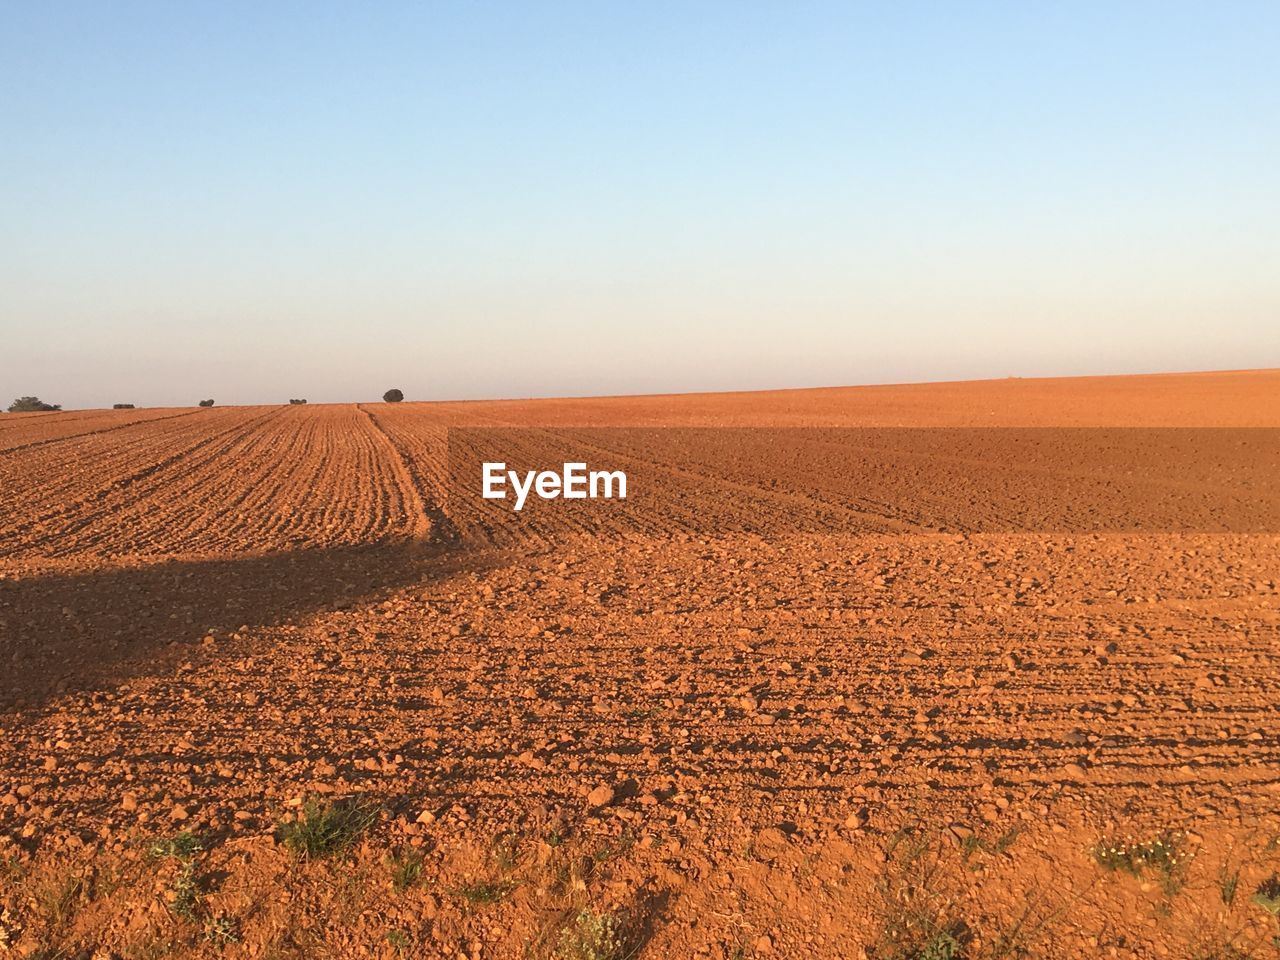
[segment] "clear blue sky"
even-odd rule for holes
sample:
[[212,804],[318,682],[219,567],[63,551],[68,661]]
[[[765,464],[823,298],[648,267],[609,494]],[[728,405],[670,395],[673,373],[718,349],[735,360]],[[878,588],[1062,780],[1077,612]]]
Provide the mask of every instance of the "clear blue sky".
[[392,384],[419,398],[723,389],[995,376],[1280,366],[1280,3],[1258,2],[495,3],[417,4],[30,2],[0,4],[0,395],[34,394],[70,406],[171,403],[370,399]]

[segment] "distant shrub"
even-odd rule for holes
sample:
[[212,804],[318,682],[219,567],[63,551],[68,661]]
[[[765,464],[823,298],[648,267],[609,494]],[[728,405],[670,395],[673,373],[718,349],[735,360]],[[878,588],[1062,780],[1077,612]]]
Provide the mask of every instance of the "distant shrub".
[[13,413],[30,412],[48,412],[61,410],[61,405],[48,404],[33,396],[17,398],[9,405],[8,411]]
[[404,397],[403,392],[399,389],[393,388],[386,391],[383,395],[383,401],[390,403],[397,403],[403,401]]
[[202,407],[207,408],[213,407],[215,402],[213,399],[206,399],[199,401],[198,406]]
[[122,410],[135,409],[135,405],[131,403],[114,403],[111,409]]
[[307,403],[307,400],[304,398],[298,399],[292,398],[288,401],[290,405],[303,405]]

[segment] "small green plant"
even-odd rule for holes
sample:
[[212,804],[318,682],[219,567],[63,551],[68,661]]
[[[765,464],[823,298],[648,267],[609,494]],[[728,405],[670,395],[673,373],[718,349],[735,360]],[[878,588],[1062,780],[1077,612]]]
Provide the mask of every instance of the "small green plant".
[[75,914],[85,888],[84,879],[77,875],[64,875],[42,885],[37,891],[35,899],[40,911],[54,928],[67,924]]
[[1049,925],[1066,911],[1066,906],[1048,910],[1039,892],[1035,887],[1025,892],[1023,908],[1012,924],[999,931],[983,955],[991,960],[1009,960],[1037,955],[1031,950],[1032,943],[1042,939]]
[[1161,878],[1167,893],[1174,893],[1180,886],[1179,878],[1190,855],[1183,850],[1182,833],[1168,832],[1148,840],[1137,840],[1131,837],[1120,839],[1105,839],[1096,843],[1092,850],[1093,859],[1103,868],[1112,871],[1123,871],[1139,877],[1148,870],[1156,872]]
[[1253,902],[1262,909],[1274,917],[1280,918],[1280,876],[1274,875],[1261,883],[1252,897]]
[[886,960],[959,960],[964,954],[963,944],[960,938],[966,930],[964,924],[947,922],[923,912],[906,909],[886,925],[876,957]]
[[127,950],[124,956],[127,960],[160,960],[173,956],[178,948],[178,944],[172,939],[156,936]]
[[556,848],[560,846],[564,843],[564,838],[558,829],[552,829],[545,837],[545,841],[549,847]]
[[1245,951],[1228,941],[1220,941],[1197,944],[1189,955],[1189,960],[1250,960],[1251,954]]
[[154,841],[147,850],[148,859],[155,861],[174,861],[177,865],[177,873],[171,885],[168,898],[170,911],[183,920],[196,921],[201,898],[197,858],[206,849],[200,837],[191,831],[182,831],[174,836]]
[[[1270,877],[1262,882],[1256,890],[1252,898],[1253,903],[1272,916],[1280,926],[1280,877],[1273,873]],[[1270,942],[1275,950],[1280,951],[1280,935],[1272,935]],[[1276,838],[1268,846],[1268,852],[1276,846]]]
[[183,831],[170,838],[164,838],[153,841],[147,850],[148,860],[157,861],[170,859],[181,860],[191,860],[205,849],[204,842],[198,835],[191,831]]
[[503,834],[496,840],[492,852],[496,865],[501,872],[507,873],[514,869],[517,863],[519,854],[519,839],[513,834]]
[[986,848],[988,852],[995,855],[999,855],[1008,851],[1016,841],[1021,832],[1021,828],[1017,826],[1013,826],[998,837]]
[[1237,893],[1240,876],[1239,868],[1232,872],[1227,869],[1226,864],[1219,869],[1218,885],[1221,901],[1224,905],[1229,907],[1234,903]]
[[299,817],[280,826],[279,835],[286,848],[304,859],[315,859],[334,855],[348,849],[376,820],[376,811],[369,806],[354,802],[344,803],[329,803],[309,798],[304,802]]
[[635,845],[637,837],[628,830],[623,833],[616,841],[608,843],[592,853],[592,858],[596,864],[602,864],[623,855]]
[[[945,861],[947,848],[926,833],[904,828],[891,836],[886,852],[886,869],[874,887],[883,899],[881,934],[872,955],[879,960],[957,960],[963,955],[969,927],[957,916],[957,898],[950,889],[955,882],[950,878]],[[980,843],[966,845],[961,841],[961,862],[978,849],[983,849]]]
[[476,905],[484,905],[497,903],[503,900],[519,885],[513,881],[504,881],[498,882],[480,881],[462,885],[453,889],[452,893],[471,904]]
[[205,923],[205,940],[220,949],[240,942],[239,924],[234,917],[223,916],[211,918]]
[[172,898],[170,902],[170,908],[176,916],[189,921],[195,921],[201,897],[194,861],[180,864],[180,871],[171,888]]
[[944,930],[938,932],[921,947],[917,955],[918,960],[957,960],[962,954],[962,943],[949,931]]
[[397,893],[402,893],[417,883],[420,879],[424,858],[422,852],[413,848],[408,851],[388,857],[388,864],[391,870],[393,890]]
[[21,862],[15,855],[7,855],[0,858],[0,880],[19,880],[26,875],[26,871]]
[[394,928],[387,931],[385,939],[398,953],[402,953],[411,946],[411,940],[409,935],[403,930]]
[[571,922],[561,932],[555,955],[558,960],[619,960],[623,955],[623,948],[620,925],[613,915],[585,909],[578,912]]

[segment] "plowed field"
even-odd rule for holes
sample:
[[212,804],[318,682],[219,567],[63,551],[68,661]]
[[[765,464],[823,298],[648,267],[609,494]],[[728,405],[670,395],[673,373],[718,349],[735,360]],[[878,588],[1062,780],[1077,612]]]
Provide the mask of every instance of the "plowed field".
[[[1280,372],[1250,372],[633,398],[70,412],[0,418],[0,941],[25,956],[796,957],[1266,957],[1279,930],[1267,894],[1280,855]],[[479,464],[499,460],[521,471],[577,461],[628,474],[627,500],[482,500]]]

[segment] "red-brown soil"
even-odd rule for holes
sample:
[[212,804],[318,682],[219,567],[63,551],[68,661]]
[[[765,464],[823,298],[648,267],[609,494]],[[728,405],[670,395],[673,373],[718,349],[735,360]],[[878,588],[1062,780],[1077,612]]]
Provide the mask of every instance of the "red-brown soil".
[[[1266,883],[1280,868],[1280,371],[575,400],[73,412],[0,417],[0,950],[41,957],[297,956],[594,957],[1275,957]],[[526,466],[558,467],[570,449],[630,476],[629,501],[543,502],[518,515],[468,485],[473,465],[493,452]],[[281,841],[309,800],[365,814],[343,850],[307,859]]]

